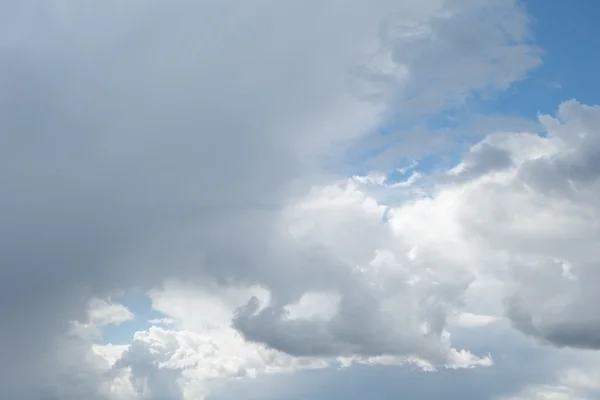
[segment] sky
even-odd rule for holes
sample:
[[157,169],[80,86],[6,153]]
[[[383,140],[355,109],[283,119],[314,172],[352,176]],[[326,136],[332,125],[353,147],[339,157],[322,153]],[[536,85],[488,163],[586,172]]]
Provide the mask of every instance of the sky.
[[31,400],[288,400],[355,399],[592,400],[600,398],[599,240],[600,236],[600,102],[594,77],[600,68],[596,47],[600,6],[596,1],[492,0],[240,0],[0,1],[0,398]]
[[521,3],[530,15],[532,33],[537,44],[544,50],[543,63],[529,74],[529,78],[518,82],[507,91],[494,94],[494,98],[483,107],[490,112],[535,118],[538,113],[553,113],[557,104],[566,99],[575,99],[587,104],[595,104],[594,91],[583,77],[591,75],[600,63],[600,58],[594,51],[594,42],[592,38],[598,34],[598,28],[594,22],[594,16],[598,11],[598,4],[593,1],[585,1],[569,2],[563,1],[549,2],[541,0],[528,0]]

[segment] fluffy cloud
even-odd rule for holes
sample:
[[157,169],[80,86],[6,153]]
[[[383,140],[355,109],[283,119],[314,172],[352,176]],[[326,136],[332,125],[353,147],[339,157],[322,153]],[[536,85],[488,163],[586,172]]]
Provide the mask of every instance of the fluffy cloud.
[[[597,271],[598,250],[596,243],[598,236],[598,210],[595,199],[598,191],[597,173],[594,167],[598,149],[600,109],[569,101],[560,106],[557,117],[542,116],[541,121],[547,129],[545,135],[525,134],[497,135],[488,139],[487,144],[507,152],[511,159],[511,163],[483,174],[462,186],[460,218],[463,227],[506,261],[502,267],[493,272],[507,282],[506,313],[517,328],[526,333],[561,346],[598,348],[597,329],[598,325],[592,309],[597,291],[594,284]],[[481,151],[478,146],[473,152]]]
[[153,326],[147,331],[136,332],[131,343],[115,363],[113,368],[117,371],[131,371],[131,381],[135,390],[142,398],[195,399],[204,396],[211,381],[253,377],[263,374],[289,372],[301,369],[312,369],[327,366],[324,360],[294,357],[263,346],[246,342],[230,325],[235,309],[258,290],[231,288],[217,291],[215,286],[201,288],[171,281],[163,289],[152,292],[153,306],[172,319],[173,323],[169,329]]
[[[208,279],[221,286],[264,287],[270,295],[268,306],[250,303],[240,309],[234,323],[246,338],[295,355],[368,357],[380,355],[416,356],[434,363],[453,362],[451,346],[444,333],[445,318],[457,308],[471,275],[465,243],[452,238],[457,227],[426,201],[393,213],[394,223],[382,229],[383,208],[358,192],[339,193],[351,217],[330,212],[326,192],[321,213],[296,207],[295,199],[313,185],[320,186],[326,165],[340,165],[344,147],[379,127],[396,107],[414,114],[435,113],[440,106],[459,104],[476,91],[504,87],[540,61],[537,48],[528,44],[526,16],[513,1],[354,1],[340,6],[337,1],[256,2],[129,1],[80,2],[55,0],[36,5],[25,2],[0,1],[0,85],[0,178],[2,182],[0,242],[0,357],[11,362],[0,375],[3,397],[29,399],[52,394],[61,399],[90,397],[97,377],[103,382],[111,363],[93,357],[88,361],[74,353],[88,354],[92,344],[63,336],[72,320],[85,321],[88,301],[124,289],[150,289],[170,276],[202,282]],[[288,319],[286,313],[309,292],[337,298],[334,317]],[[89,372],[85,385],[71,382],[69,372],[59,373],[56,366]],[[132,374],[151,375],[154,369],[134,368],[133,347],[126,352]],[[441,245],[456,245],[456,252],[439,267]],[[443,227],[433,233],[418,221],[425,214]],[[412,238],[389,244],[403,232],[401,224],[409,225]],[[150,349],[149,336],[137,335],[135,348]],[[90,317],[96,325],[112,321],[99,311]],[[344,219],[363,225],[364,233],[350,229]],[[341,237],[336,243],[319,232],[321,228]],[[111,383],[98,397],[119,391]],[[283,230],[290,218],[296,237]],[[314,334],[313,348],[301,339]],[[323,219],[312,228],[307,217]],[[406,314],[392,313],[398,303]],[[439,197],[454,208],[452,197]],[[54,351],[66,345],[72,352]],[[364,319],[359,326],[352,314]]]
[[[105,372],[101,387],[122,385],[125,377],[127,389],[141,399],[195,399],[214,396],[214,382],[263,377],[267,375],[333,367],[349,368],[353,364],[382,365],[400,365],[411,362],[422,368],[432,368],[428,363],[419,358],[386,356],[358,358],[354,357],[295,357],[264,345],[247,342],[230,324],[237,308],[254,295],[265,296],[265,292],[257,289],[223,289],[213,285],[202,287],[170,281],[163,289],[153,291],[151,295],[155,308],[167,316],[173,323],[168,329],[154,326],[147,331],[140,331],[135,334],[131,343],[123,346],[106,345],[93,347],[93,353],[102,357],[112,366],[110,374]],[[320,299],[315,295],[308,295],[301,302],[290,307],[290,318],[310,318],[318,320],[329,316],[311,305],[311,299]],[[453,368],[471,367],[477,365],[491,365],[488,358],[478,358],[465,351],[449,350]]]
[[[556,116],[543,115],[539,117],[544,133],[493,133],[472,147],[457,165],[435,181],[425,198],[408,201],[388,212],[389,223],[403,231],[416,227],[406,235],[417,249],[425,244],[435,246],[436,250],[427,249],[424,253],[443,271],[448,271],[448,277],[464,276],[464,271],[452,269],[452,261],[474,274],[477,282],[498,281],[501,294],[493,296],[484,289],[470,304],[504,296],[503,310],[516,328],[527,334],[554,345],[598,349],[598,322],[593,311],[597,298],[597,276],[599,211],[597,203],[599,171],[598,167],[600,107],[584,105],[571,99],[560,105]],[[488,304],[490,310],[498,310],[497,305]]]
[[303,298],[275,299],[259,311],[259,301],[252,301],[238,311],[233,323],[248,340],[261,342],[290,354],[306,356],[359,356],[370,357],[389,355],[421,358],[434,364],[452,363],[452,352],[444,338],[445,319],[460,305],[464,292],[472,278],[468,261],[457,255],[457,260],[451,260],[437,252],[439,248],[445,249],[444,237],[455,228],[449,225],[446,231],[423,239],[420,224],[414,219],[424,216],[443,224],[433,207],[422,205],[423,210],[415,210],[413,206],[393,210],[388,213],[388,222],[383,221],[386,208],[362,192],[350,181],[315,191],[305,200],[289,209],[284,219],[295,248],[303,249],[304,253],[319,254],[330,262],[322,264],[318,281],[310,276],[293,280],[296,287],[303,285],[300,293],[321,292],[338,297],[335,314],[330,318],[293,318],[285,307]]

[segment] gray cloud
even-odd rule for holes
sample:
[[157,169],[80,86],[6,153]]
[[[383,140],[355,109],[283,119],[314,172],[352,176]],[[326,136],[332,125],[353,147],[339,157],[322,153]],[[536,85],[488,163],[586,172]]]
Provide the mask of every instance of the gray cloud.
[[452,182],[456,183],[469,181],[490,173],[507,169],[513,165],[510,152],[506,149],[500,148],[488,143],[484,142],[473,148],[466,154],[461,164],[462,168],[457,172],[453,174],[447,174],[439,178],[439,182]]
[[[0,387],[5,398],[36,398],[52,389],[55,344],[71,319],[82,317],[89,297],[130,287],[147,288],[172,275],[197,279],[209,274],[222,282],[238,281],[264,284],[284,303],[317,286],[323,275],[340,279],[334,262],[309,254],[290,263],[297,251],[276,248],[277,218],[290,196],[308,188],[307,177],[320,172],[325,156],[339,156],[336,148],[361,136],[378,122],[378,105],[354,102],[346,73],[349,67],[368,60],[363,51],[378,40],[377,31],[383,18],[394,14],[432,28],[446,39],[411,55],[421,42],[381,43],[393,53],[394,64],[405,64],[413,71],[408,88],[398,87],[400,97],[437,89],[409,105],[430,110],[475,88],[505,85],[539,61],[534,47],[509,45],[510,40],[479,24],[473,33],[498,51],[481,59],[465,50],[465,23],[479,13],[460,13],[461,18],[430,19],[441,4],[430,2],[354,1],[340,13],[333,2],[224,1],[220,3],[179,1],[101,2],[49,1],[42,4],[0,2],[1,27],[0,82],[0,181],[2,185],[0,243],[0,357],[7,361],[0,372]],[[522,16],[511,2],[497,2],[515,24]],[[450,75],[465,67],[457,86],[448,84]],[[443,85],[428,85],[429,76],[438,76]],[[439,61],[460,60],[450,68]],[[437,53],[449,43],[451,52]],[[450,1],[447,10],[461,9]]]

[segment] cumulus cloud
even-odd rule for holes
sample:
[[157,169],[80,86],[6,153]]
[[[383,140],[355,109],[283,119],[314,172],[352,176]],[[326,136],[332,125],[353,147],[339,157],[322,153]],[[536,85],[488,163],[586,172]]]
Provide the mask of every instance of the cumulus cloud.
[[[512,1],[352,1],[341,7],[336,1],[256,2],[129,1],[48,1],[33,7],[27,2],[0,2],[0,61],[0,180],[2,184],[0,242],[0,357],[11,362],[0,375],[3,397],[29,399],[53,394],[61,399],[92,397],[94,382],[104,382],[112,367],[82,338],[63,339],[71,321],[90,321],[97,326],[130,318],[123,309],[105,304],[88,315],[88,301],[125,289],[148,289],[173,276],[198,282],[215,281],[218,286],[262,287],[270,298],[243,304],[233,322],[246,339],[293,356],[378,356],[384,354],[423,359],[435,364],[454,363],[452,347],[444,332],[447,316],[455,311],[472,276],[472,254],[463,251],[469,244],[458,240],[456,224],[425,200],[392,212],[393,223],[382,226],[383,207],[361,191],[322,184],[325,168],[340,165],[344,147],[378,128],[396,108],[416,114],[435,113],[441,106],[461,104],[472,92],[505,87],[539,62],[539,50],[528,43],[526,14]],[[155,327],[151,334],[139,334],[122,357],[119,382],[137,382],[163,383],[166,389],[148,388],[166,396],[182,395],[172,383],[182,371],[178,368],[158,368],[175,372],[164,382],[156,374],[156,363],[137,364],[162,339],[165,354],[198,341],[194,333],[184,338]],[[314,291],[338,299],[327,318],[289,318],[289,308]],[[562,170],[582,185],[591,183],[581,166],[566,158],[560,166],[528,171],[543,177]],[[79,368],[90,373],[72,384],[69,373],[56,371],[57,364],[66,371]],[[124,396],[115,385],[102,386],[98,396]],[[441,195],[435,204],[457,207],[452,196]],[[456,246],[452,255],[442,261],[441,246]],[[431,233],[423,218],[440,227]],[[298,200],[312,185],[321,188]],[[57,352],[64,344],[71,352]],[[89,361],[75,354],[91,354]],[[335,242],[323,232],[338,236]]]
[[[436,262],[438,241],[420,241],[420,248],[414,244],[419,234],[419,227],[409,220],[412,208],[389,211],[387,224],[383,219],[386,208],[356,188],[351,181],[314,191],[306,200],[290,208],[284,220],[288,221],[289,240],[296,242],[295,247],[310,250],[330,260],[331,271],[323,270],[319,280],[305,282],[312,289],[338,296],[337,311],[330,319],[292,318],[287,308],[289,301],[278,303],[276,299],[261,309],[259,301],[251,301],[237,312],[233,323],[248,340],[261,342],[290,354],[308,356],[371,356],[390,355],[422,358],[434,364],[450,362],[450,349],[443,339],[446,317],[460,304],[462,296],[471,279],[469,264],[445,262],[443,266]],[[298,285],[304,282],[294,280]]]
[[[592,309],[596,300],[599,219],[597,202],[599,169],[597,169],[600,107],[585,105],[571,100],[560,104],[556,116],[542,115],[538,119],[544,130],[543,134],[522,132],[497,132],[487,136],[468,151],[457,165],[438,179],[425,197],[407,201],[389,212],[391,224],[406,229],[410,222],[421,229],[421,237],[413,233],[405,236],[419,245],[418,239],[428,238],[439,250],[436,264],[447,269],[449,260],[457,259],[460,266],[471,265],[475,281],[498,280],[505,314],[517,329],[540,340],[560,346],[598,349],[598,322]],[[491,295],[485,296],[483,291],[478,300],[489,302]],[[458,270],[455,275],[465,274]]]
[[598,235],[598,212],[595,199],[598,187],[594,164],[598,138],[597,125],[600,109],[570,101],[560,105],[557,118],[542,116],[541,121],[547,129],[544,136],[533,134],[512,134],[498,135],[489,139],[493,146],[510,152],[515,166],[482,175],[461,187],[462,206],[460,212],[461,225],[506,260],[504,266],[494,272],[507,282],[506,312],[517,328],[540,339],[562,346],[597,348],[597,325],[592,308],[597,291],[595,287],[598,253],[596,243]]
[[[592,309],[596,302],[598,218],[597,194],[598,190],[598,172],[597,168],[600,107],[584,105],[570,99],[560,105],[556,116],[544,115],[539,117],[544,133],[497,132],[489,135],[470,149],[459,164],[438,180],[426,198],[409,201],[391,211],[390,223],[406,228],[406,220],[396,224],[393,215],[399,213],[422,227],[422,236],[429,235],[440,250],[439,264],[460,256],[471,262],[476,279],[497,279],[504,298],[504,311],[518,329],[541,340],[561,346],[598,349],[597,322]],[[416,241],[414,233],[406,236]],[[468,265],[462,260],[458,265]]]
[[110,371],[104,372],[103,384],[125,381],[124,385],[138,399],[203,399],[210,383],[216,380],[222,380],[257,377],[258,375],[288,372],[306,369],[324,368],[328,363],[324,360],[294,357],[263,346],[246,342],[231,326],[231,320],[236,308],[252,295],[259,295],[264,291],[254,288],[220,288],[214,284],[203,287],[171,281],[162,288],[151,293],[154,308],[167,316],[171,326],[167,328],[152,326],[146,331],[139,331],[134,334],[131,343],[124,345],[94,345],[91,350],[111,365]]
[[[259,378],[268,375],[334,367],[350,368],[353,364],[372,365],[400,365],[411,363],[423,369],[432,369],[434,365],[415,356],[398,357],[391,355],[372,357],[293,356],[265,345],[246,341],[230,323],[238,307],[253,296],[261,296],[261,291],[253,288],[230,288],[223,290],[214,285],[201,287],[179,282],[169,282],[164,288],[151,292],[154,308],[172,319],[174,325],[168,329],[155,326],[146,331],[136,332],[130,345],[120,346],[94,346],[94,352],[101,355],[112,364],[113,373],[109,378],[129,376],[132,391],[142,398],[194,399],[213,396],[213,382],[223,380],[228,381],[249,378]],[[330,310],[326,313],[311,306],[311,301],[324,298],[311,293],[298,303],[291,306],[289,317],[294,320],[310,319],[321,320],[336,310]],[[450,350],[451,368],[465,368],[491,365],[491,359],[486,357],[479,358],[466,351]]]

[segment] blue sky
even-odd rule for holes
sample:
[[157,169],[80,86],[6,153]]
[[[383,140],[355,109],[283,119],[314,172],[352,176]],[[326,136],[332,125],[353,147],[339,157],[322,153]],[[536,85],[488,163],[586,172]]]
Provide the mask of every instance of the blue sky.
[[114,300],[124,305],[133,313],[134,317],[132,320],[126,321],[119,324],[111,324],[106,326],[101,329],[101,343],[106,344],[126,344],[130,342],[135,332],[147,330],[152,325],[149,320],[159,319],[164,317],[162,314],[152,308],[152,303],[149,297],[145,294],[138,291],[131,291],[121,297],[115,297]]
[[541,66],[528,73],[528,78],[514,84],[505,92],[495,93],[490,101],[485,102],[480,106],[487,112],[512,115],[534,119],[538,113],[553,114],[560,102],[573,98],[587,104],[595,104],[598,100],[598,84],[593,77],[600,67],[600,54],[597,50],[597,39],[600,34],[600,27],[595,19],[600,12],[600,3],[593,0],[578,0],[574,1],[558,0],[554,1],[538,0],[526,0],[522,2],[533,19],[532,29],[535,43],[544,50],[543,62]]

